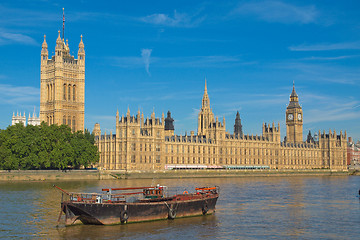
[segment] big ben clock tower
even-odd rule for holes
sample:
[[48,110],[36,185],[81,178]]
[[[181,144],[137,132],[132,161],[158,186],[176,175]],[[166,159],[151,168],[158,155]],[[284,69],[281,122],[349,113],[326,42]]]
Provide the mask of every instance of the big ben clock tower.
[[290,101],[286,111],[286,122],[287,132],[286,137],[287,135],[287,142],[292,143],[302,143],[303,141],[303,114],[301,106],[299,105],[298,96],[295,91],[295,87],[293,83],[293,88],[292,92],[290,96]]

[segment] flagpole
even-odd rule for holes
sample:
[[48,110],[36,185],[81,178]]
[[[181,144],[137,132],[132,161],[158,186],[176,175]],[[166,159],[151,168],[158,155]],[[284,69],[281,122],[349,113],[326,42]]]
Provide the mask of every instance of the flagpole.
[[64,42],[64,38],[65,24],[65,20],[64,11],[64,7],[63,9],[63,40]]

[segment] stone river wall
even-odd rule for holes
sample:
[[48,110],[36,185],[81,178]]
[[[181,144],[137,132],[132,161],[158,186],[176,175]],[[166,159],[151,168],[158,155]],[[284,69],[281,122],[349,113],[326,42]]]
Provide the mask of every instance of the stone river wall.
[[138,179],[181,178],[197,178],[232,177],[236,177],[277,176],[320,176],[359,175],[359,172],[355,171],[333,171],[320,169],[318,170],[177,170],[155,171],[140,171],[108,170],[104,171],[92,170],[68,170],[64,171],[60,170],[30,170],[22,171],[24,170],[0,171],[0,181],[34,181],[57,180],[95,180],[118,179]]

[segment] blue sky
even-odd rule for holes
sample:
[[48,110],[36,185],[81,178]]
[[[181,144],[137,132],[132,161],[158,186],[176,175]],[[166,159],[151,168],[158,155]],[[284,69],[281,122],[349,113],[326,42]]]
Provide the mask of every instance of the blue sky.
[[95,123],[99,122],[103,131],[114,131],[116,110],[125,115],[128,107],[133,115],[140,109],[147,117],[154,110],[158,117],[170,110],[175,121],[175,132],[180,135],[197,129],[197,114],[201,105],[205,77],[207,81],[209,97],[214,114],[221,118],[225,116],[227,130],[232,133],[236,111],[240,113],[245,134],[261,134],[262,123],[281,122],[281,136],[285,137],[285,113],[294,80],[304,115],[304,139],[309,131],[347,130],[349,136],[360,141],[360,24],[360,1],[268,1],[264,0],[248,1],[70,1],[2,0],[0,4],[0,128],[4,129],[10,124],[13,112],[33,112],[34,106],[39,114],[40,84],[40,52],[44,34],[46,34],[50,54],[54,51],[58,30],[62,30],[62,8],[65,7],[65,38],[69,40],[70,51],[76,54],[82,33],[86,52],[86,78],[85,127],[92,130]]

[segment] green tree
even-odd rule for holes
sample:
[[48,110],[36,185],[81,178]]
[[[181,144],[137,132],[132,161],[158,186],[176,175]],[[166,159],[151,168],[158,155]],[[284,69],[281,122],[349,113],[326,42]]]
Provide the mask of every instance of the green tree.
[[49,126],[44,122],[39,126],[32,126],[30,125],[25,127],[21,124],[17,124],[13,126],[9,126],[6,130],[0,130],[0,169],[4,169],[8,170],[15,169],[64,169],[69,167],[77,169],[97,163],[99,159],[97,148],[94,144],[94,138],[89,131],[72,133],[70,128],[65,125],[58,126],[54,125]]

